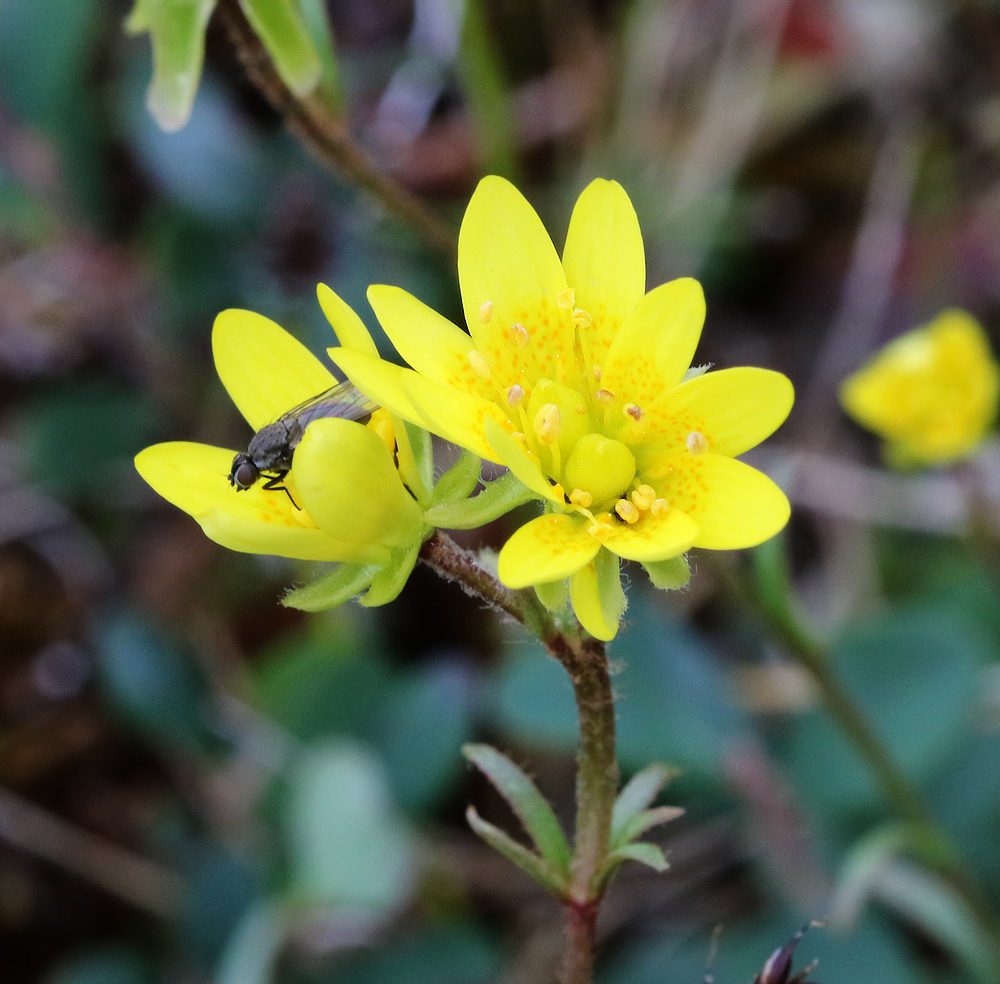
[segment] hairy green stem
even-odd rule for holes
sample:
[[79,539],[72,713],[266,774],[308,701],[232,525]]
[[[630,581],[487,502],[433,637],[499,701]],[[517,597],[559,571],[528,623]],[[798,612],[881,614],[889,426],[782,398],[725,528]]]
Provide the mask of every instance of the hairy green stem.
[[324,165],[372,195],[389,212],[413,228],[429,245],[449,259],[454,257],[457,246],[457,232],[433,212],[418,198],[382,172],[352,138],[341,116],[316,95],[301,99],[291,92],[279,75],[267,51],[248,22],[237,0],[219,0],[215,13],[224,25],[242,63],[251,80],[283,119],[290,132]]
[[577,762],[576,808],[576,832],[569,893],[563,900],[566,914],[565,947],[558,977],[560,984],[589,984],[592,978],[597,919],[603,890],[597,878],[608,852],[613,808],[620,778],[617,764],[614,699],[605,644],[589,636],[576,625],[571,632],[562,629],[531,591],[511,591],[480,566],[476,556],[460,547],[439,531],[423,545],[420,558],[440,575],[461,585],[466,592],[480,598],[523,624],[567,670],[574,689],[580,729],[580,747]]

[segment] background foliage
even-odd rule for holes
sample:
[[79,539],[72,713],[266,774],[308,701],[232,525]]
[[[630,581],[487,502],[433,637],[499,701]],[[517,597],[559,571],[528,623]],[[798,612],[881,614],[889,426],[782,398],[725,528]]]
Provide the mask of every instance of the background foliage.
[[[234,305],[266,313],[321,352],[331,340],[313,292],[325,280],[375,326],[363,294],[370,281],[397,283],[458,320],[461,310],[452,265],[357,189],[312,161],[246,78],[217,22],[208,25],[206,67],[189,124],[165,134],[143,105],[152,70],[149,43],[122,31],[129,6],[109,0],[6,0],[0,10],[0,941],[6,981],[54,984],[471,983],[548,981],[558,940],[558,908],[474,838],[462,818],[468,801],[500,826],[513,821],[459,757],[462,742],[489,739],[526,764],[565,820],[571,815],[575,714],[562,670],[515,630],[421,570],[392,607],[304,616],[275,603],[306,571],[283,561],[224,553],[143,485],[131,455],[154,440],[183,438],[242,448],[249,437],[211,368],[208,331],[216,312]],[[776,549],[789,551],[796,597],[831,653],[832,666],[959,847],[995,912],[1000,904],[1000,629],[995,446],[952,473],[896,475],[882,471],[875,441],[846,423],[835,403],[836,384],[882,342],[946,306],[966,306],[995,331],[1000,312],[1000,7],[986,0],[465,1],[328,2],[348,127],[384,171],[455,225],[479,175],[495,170],[517,180],[561,243],[572,201],[593,175],[618,178],[635,202],[647,240],[650,285],[691,273],[704,281],[710,310],[700,361],[781,369],[800,394],[790,421],[754,460],[789,490],[796,512],[784,542],[755,558],[695,554],[691,588],[667,597],[632,584],[626,630],[615,644],[621,759],[627,772],[659,759],[683,770],[667,793],[689,812],[661,835],[674,867],[664,877],[626,868],[606,902],[599,973],[602,984],[692,984],[702,978],[712,927],[723,922],[715,973],[720,984],[748,982],[770,952],[810,917],[841,916],[799,946],[827,983],[987,981],[976,919],[923,869],[863,762],[824,715],[810,682],[754,601]],[[468,545],[503,543],[501,524]]]

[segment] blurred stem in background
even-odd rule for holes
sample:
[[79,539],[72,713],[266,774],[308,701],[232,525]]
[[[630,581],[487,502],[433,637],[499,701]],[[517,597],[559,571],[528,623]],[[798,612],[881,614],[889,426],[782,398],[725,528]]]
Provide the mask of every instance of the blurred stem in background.
[[950,836],[935,820],[913,784],[897,765],[865,713],[839,681],[831,668],[828,648],[803,621],[794,602],[787,561],[785,536],[780,535],[753,550],[756,596],[755,607],[775,639],[781,643],[790,657],[805,669],[817,686],[824,707],[865,763],[887,802],[899,818],[913,829],[912,845],[919,845],[924,856],[947,880],[964,899],[976,916],[982,930],[991,940],[996,973],[1000,975],[1000,926],[997,916],[977,881],[970,875],[957,847]]
[[414,229],[433,248],[450,259],[455,255],[458,234],[418,198],[384,174],[352,138],[341,116],[330,101],[315,93],[305,98],[297,97],[281,78],[269,53],[247,19],[238,0],[219,0],[216,10],[251,80],[283,119],[290,132],[326,167],[371,195],[390,213]]

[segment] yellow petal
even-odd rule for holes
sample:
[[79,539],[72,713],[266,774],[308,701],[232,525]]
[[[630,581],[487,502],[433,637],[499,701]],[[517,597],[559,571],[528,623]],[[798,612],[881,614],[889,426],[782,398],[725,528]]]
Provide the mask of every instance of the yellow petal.
[[374,430],[357,423],[337,418],[325,418],[311,422],[295,452],[294,469],[296,485],[301,504],[320,528],[337,539],[358,544],[380,544],[389,548],[411,543],[421,532],[421,509],[404,488],[394,465],[392,454]]
[[673,509],[681,510],[695,520],[700,530],[693,546],[713,549],[740,549],[756,545],[770,538],[784,527],[790,515],[790,507],[786,496],[770,478],[744,463],[722,455],[705,453],[674,455],[669,462],[670,471],[664,493]]
[[546,478],[537,459],[530,455],[524,446],[517,441],[497,422],[488,419],[485,425],[485,434],[493,451],[493,459],[502,463],[526,486],[541,497],[562,504],[564,500],[554,492],[552,486]]
[[369,332],[358,314],[327,285],[320,283],[317,287],[317,297],[324,314],[334,331],[341,346],[374,356],[378,356],[378,349]]
[[612,342],[603,371],[601,386],[644,409],[681,381],[691,362],[704,324],[705,302],[700,283],[690,278],[682,278],[659,286],[645,295],[627,318]]
[[440,384],[489,399],[495,399],[499,391],[496,383],[479,375],[473,368],[468,354],[476,347],[471,337],[442,316],[410,294],[398,288],[384,285],[372,285],[368,291],[368,299],[386,333],[403,359],[416,371]]
[[659,400],[644,409],[654,424],[657,446],[674,450],[684,449],[689,433],[698,432],[706,438],[709,450],[725,455],[736,456],[754,447],[775,431],[787,417],[794,399],[793,387],[787,377],[775,371],[751,367],[738,367],[703,374],[687,381],[669,391]]
[[603,367],[611,342],[627,316],[643,297],[645,290],[645,263],[643,242],[636,213],[624,189],[616,182],[599,179],[592,182],[581,194],[573,210],[563,256],[563,264],[568,285],[575,289],[575,304],[591,316],[590,328],[580,330],[585,333],[592,361]]
[[212,344],[217,372],[231,398],[255,431],[293,407],[333,386],[337,381],[326,367],[304,346],[273,321],[253,312],[230,308],[218,315],[213,326]]
[[647,512],[634,526],[613,521],[603,539],[604,546],[613,553],[622,558],[644,562],[665,560],[683,553],[696,543],[699,536],[699,525],[681,509],[672,506],[665,511],[654,515]]
[[532,382],[540,378],[560,378],[572,384],[577,380],[565,378],[565,373],[574,361],[574,336],[571,308],[559,305],[567,286],[563,268],[555,249],[537,214],[517,189],[504,179],[492,175],[481,180],[469,203],[459,234],[458,268],[465,315],[469,329],[479,351],[504,388],[524,379]]
[[501,581],[509,587],[516,589],[566,578],[591,561],[600,549],[600,544],[585,530],[589,522],[582,517],[566,514],[546,514],[531,521],[518,529],[501,549],[498,559],[498,573]]
[[601,551],[594,560],[570,578],[570,593],[574,611],[583,628],[591,635],[600,640],[611,641],[617,633],[621,617],[626,607],[626,600],[621,584],[618,559],[606,551]]
[[135,465],[140,474],[157,493],[195,518],[209,537],[229,549],[301,559],[376,562],[388,554],[383,548],[357,545],[336,540],[315,527],[308,513],[295,509],[287,495],[281,490],[264,491],[262,482],[245,491],[238,491],[230,486],[227,479],[233,456],[230,450],[189,442],[169,442],[148,447],[136,456]]

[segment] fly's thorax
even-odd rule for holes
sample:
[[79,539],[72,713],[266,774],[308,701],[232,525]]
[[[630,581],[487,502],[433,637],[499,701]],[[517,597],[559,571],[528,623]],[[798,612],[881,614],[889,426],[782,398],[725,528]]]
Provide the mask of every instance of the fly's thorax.
[[259,469],[290,469],[294,447],[301,441],[302,429],[297,421],[289,422],[279,420],[262,428],[254,436],[249,443],[247,455]]

